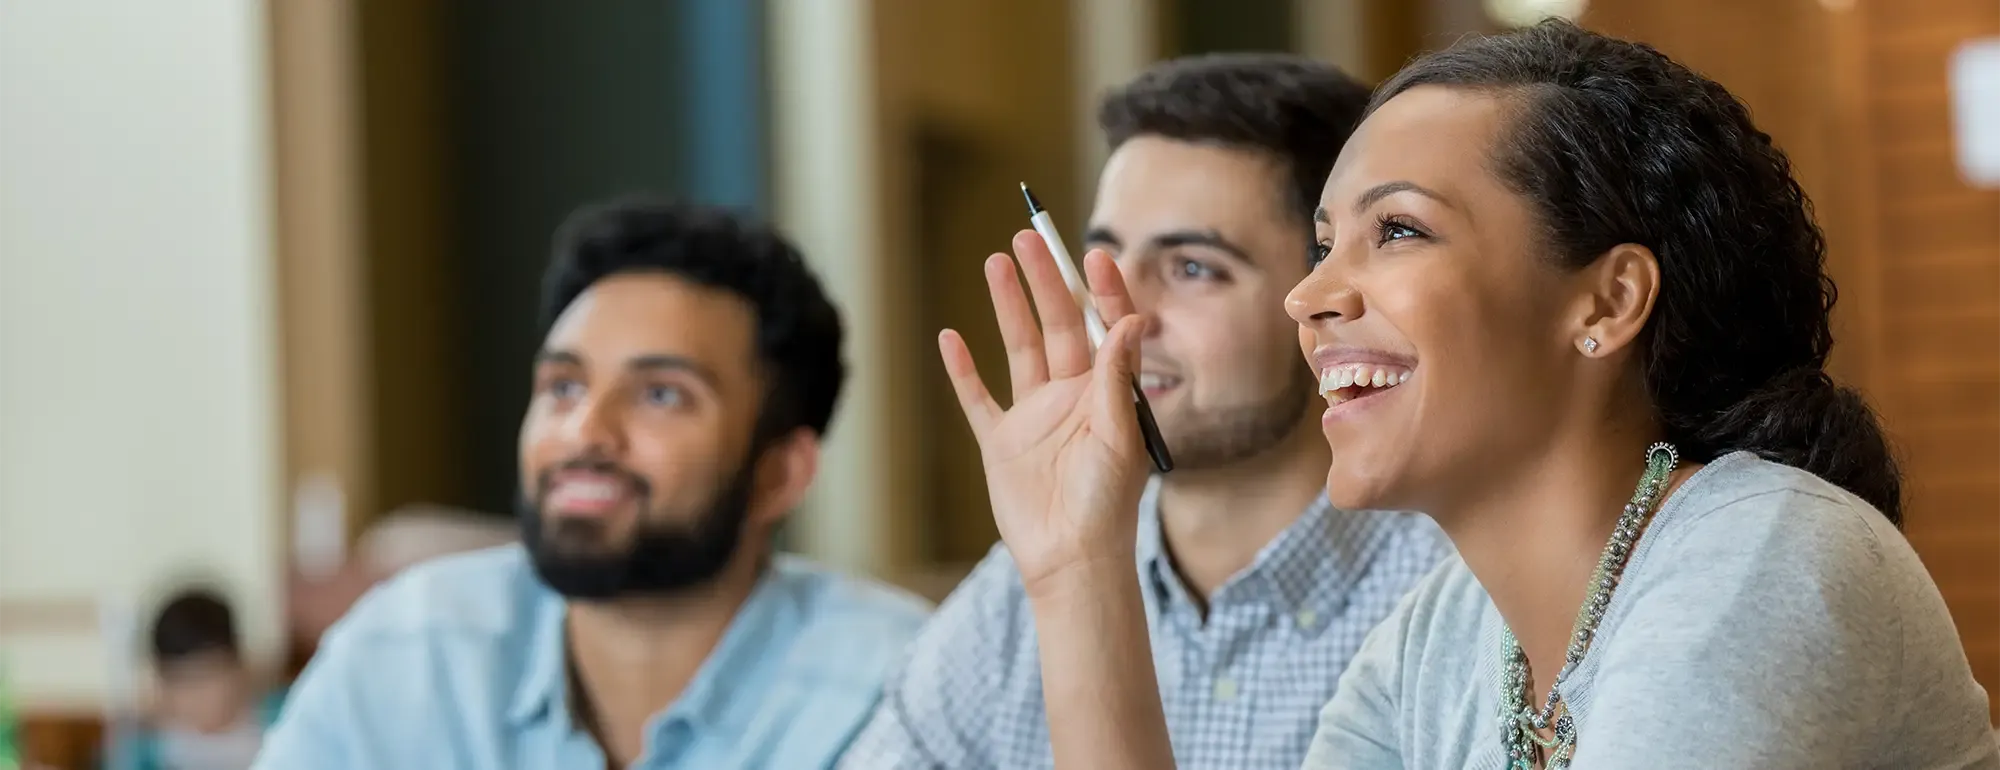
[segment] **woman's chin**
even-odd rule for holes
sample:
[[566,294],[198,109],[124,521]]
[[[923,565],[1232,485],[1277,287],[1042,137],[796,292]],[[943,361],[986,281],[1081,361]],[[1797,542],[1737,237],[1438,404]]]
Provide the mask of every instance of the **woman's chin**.
[[1358,468],[1348,467],[1336,461],[1327,474],[1326,491],[1330,504],[1337,509],[1358,511],[1394,509],[1392,496],[1380,475],[1363,472]]

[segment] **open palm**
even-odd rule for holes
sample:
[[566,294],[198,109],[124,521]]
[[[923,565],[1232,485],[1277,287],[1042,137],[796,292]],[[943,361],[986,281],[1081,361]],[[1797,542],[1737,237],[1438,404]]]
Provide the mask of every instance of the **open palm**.
[[[959,400],[980,448],[996,523],[1029,588],[1069,567],[1103,556],[1130,555],[1135,537],[1137,501],[1145,480],[1145,456],[1129,387],[1141,329],[1119,272],[1106,255],[1096,250],[1085,256],[1085,268],[1097,308],[1106,320],[1117,320],[1093,357],[1081,309],[1073,300],[1043,240],[1025,230],[1014,238],[1015,259],[996,253],[985,264],[985,273],[1008,358],[1014,404],[1003,411],[986,388],[961,337],[948,329],[940,335],[940,351]],[[1017,259],[1034,299],[1033,311],[1014,271]]]

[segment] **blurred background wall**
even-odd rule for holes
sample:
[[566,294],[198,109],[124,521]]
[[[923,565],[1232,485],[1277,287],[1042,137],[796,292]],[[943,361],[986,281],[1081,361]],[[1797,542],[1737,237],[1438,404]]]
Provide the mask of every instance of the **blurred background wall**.
[[62,708],[95,708],[115,656],[99,640],[98,628],[123,622],[118,605],[142,606],[158,598],[161,585],[192,576],[224,583],[241,604],[247,635],[257,649],[274,650],[278,634],[284,463],[275,271],[270,80],[265,63],[266,17],[257,3],[79,3],[9,0],[0,6],[0,605],[0,627],[25,616],[43,620],[44,633],[0,636],[9,677],[24,697]]
[[[788,535],[791,547],[940,596],[995,541],[976,455],[934,357],[936,329],[957,327],[989,365],[1000,360],[977,265],[1024,224],[1016,182],[1031,182],[1066,228],[1083,225],[1103,152],[1091,117],[1097,95],[1163,57],[1219,50],[1305,51],[1377,81],[1413,55],[1545,10],[1576,11],[1585,25],[1650,42],[1730,86],[1793,157],[1826,227],[1842,295],[1837,373],[1869,391],[1904,449],[1911,474],[1909,532],[1948,597],[1981,680],[2000,693],[2000,192],[1968,186],[1955,170],[1945,62],[1966,41],[2000,35],[2000,4],[1990,0],[958,0],[284,0],[192,0],[188,2],[0,0],[0,660],[26,709],[45,723],[86,722],[117,690],[118,615],[106,627],[100,608],[146,601],[191,573],[221,580],[242,605],[257,653],[275,668],[285,655],[286,584],[310,551],[341,548],[405,505],[440,504],[480,512],[503,528],[514,496],[514,438],[536,336],[536,284],[554,224],[576,204],[643,188],[747,207],[774,219],[801,243],[848,316],[852,373],[817,488]],[[334,521],[332,544],[295,537],[303,511]]]

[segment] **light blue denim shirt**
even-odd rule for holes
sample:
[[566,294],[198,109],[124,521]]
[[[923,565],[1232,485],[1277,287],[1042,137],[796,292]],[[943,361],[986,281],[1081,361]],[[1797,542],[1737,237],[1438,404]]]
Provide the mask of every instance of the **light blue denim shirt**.
[[[367,596],[331,631],[299,681],[255,766],[256,770],[568,770],[598,770],[608,765],[601,747],[573,721],[563,641],[564,601],[540,582],[521,547],[511,546],[447,558],[412,569]],[[638,770],[772,768],[807,770],[830,766],[858,731],[880,696],[881,683],[929,613],[923,601],[889,588],[824,571],[795,557],[779,556],[679,699],[650,720]]]

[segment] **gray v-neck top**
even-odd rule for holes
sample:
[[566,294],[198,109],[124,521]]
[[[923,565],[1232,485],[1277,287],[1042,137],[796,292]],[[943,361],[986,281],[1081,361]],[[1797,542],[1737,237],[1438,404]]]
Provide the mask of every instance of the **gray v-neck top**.
[[[1588,654],[1561,691],[1580,733],[1573,768],[1763,768],[2000,769],[2000,751],[1989,724],[1987,695],[1972,677],[1959,637],[1938,590],[1908,542],[1869,504],[1804,471],[1736,452],[1700,469],[1666,502],[1636,547]],[[1506,765],[1498,718],[1502,621],[1481,584],[1455,554],[1420,584],[1365,642],[1325,710],[1305,767],[1309,768],[1499,770]]]

